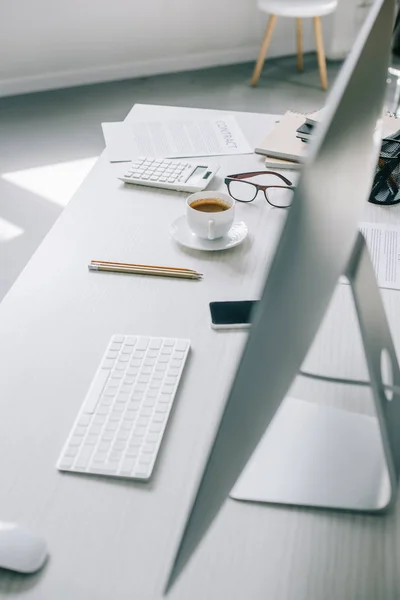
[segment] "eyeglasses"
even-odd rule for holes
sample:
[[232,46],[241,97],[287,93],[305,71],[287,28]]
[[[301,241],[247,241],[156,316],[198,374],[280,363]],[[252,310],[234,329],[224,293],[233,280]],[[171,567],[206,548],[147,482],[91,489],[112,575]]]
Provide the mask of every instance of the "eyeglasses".
[[[270,171],[261,171],[257,172],[253,172],[229,175],[224,180],[229,193],[232,198],[240,202],[250,202],[255,199],[259,191],[263,192],[266,200],[272,206],[278,208],[288,208],[292,203],[295,189],[291,181],[286,178],[282,175],[278,173]],[[273,175],[279,179],[276,185],[262,185],[243,180],[258,175]],[[279,185],[281,181],[287,185]]]

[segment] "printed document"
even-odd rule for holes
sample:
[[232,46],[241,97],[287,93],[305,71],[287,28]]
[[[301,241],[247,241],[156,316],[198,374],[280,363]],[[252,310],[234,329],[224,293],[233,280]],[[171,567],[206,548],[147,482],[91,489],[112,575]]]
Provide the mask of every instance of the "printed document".
[[253,149],[246,140],[234,116],[230,115],[211,119],[155,121],[151,122],[125,122],[101,123],[110,162],[119,162],[130,161],[140,156],[148,156],[160,158],[183,158],[253,153]]
[[358,226],[365,238],[379,287],[400,290],[400,227],[398,226],[379,223],[371,223],[361,222]]

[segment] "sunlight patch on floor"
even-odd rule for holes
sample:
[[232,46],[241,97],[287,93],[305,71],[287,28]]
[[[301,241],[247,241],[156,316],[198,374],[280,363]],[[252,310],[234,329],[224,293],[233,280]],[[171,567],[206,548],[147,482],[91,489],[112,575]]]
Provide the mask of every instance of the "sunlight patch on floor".
[[98,157],[89,157],[89,158],[43,166],[2,174],[1,177],[5,180],[46,199],[60,206],[65,207],[68,203],[96,162]]
[[0,216],[0,243],[9,241],[23,234],[24,230],[16,225],[5,219]]

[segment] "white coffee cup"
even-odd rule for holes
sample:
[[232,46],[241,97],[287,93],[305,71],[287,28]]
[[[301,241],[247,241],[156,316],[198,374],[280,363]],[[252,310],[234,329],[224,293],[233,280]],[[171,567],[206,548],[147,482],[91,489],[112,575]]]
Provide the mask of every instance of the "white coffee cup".
[[[230,230],[234,222],[235,200],[223,192],[209,191],[207,192],[198,192],[189,196],[186,201],[186,213],[188,225],[192,232],[201,238],[212,240],[223,236]],[[218,199],[222,201],[225,205],[229,205],[229,208],[218,212],[207,212],[196,209],[191,206],[196,200]]]

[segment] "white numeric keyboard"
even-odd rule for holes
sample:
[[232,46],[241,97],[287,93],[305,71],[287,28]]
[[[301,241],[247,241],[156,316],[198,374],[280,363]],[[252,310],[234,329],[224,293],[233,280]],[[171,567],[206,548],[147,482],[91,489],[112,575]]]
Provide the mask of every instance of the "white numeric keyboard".
[[146,480],[150,478],[188,353],[190,345],[189,340],[128,335],[113,335],[60,456],[57,466],[59,470],[97,474]]

